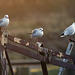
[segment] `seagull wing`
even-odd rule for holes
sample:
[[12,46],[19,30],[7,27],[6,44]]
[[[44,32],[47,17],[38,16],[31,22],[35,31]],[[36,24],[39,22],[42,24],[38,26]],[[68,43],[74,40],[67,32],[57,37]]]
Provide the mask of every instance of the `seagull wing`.
[[36,33],[38,30],[39,29],[35,29],[32,31],[32,35]]
[[4,21],[1,19],[0,22],[0,24]]
[[63,37],[69,35],[73,35],[75,33],[73,25],[72,25],[68,27],[67,27],[61,35],[60,37]]
[[64,34],[65,35],[73,35],[74,33],[74,29],[72,25],[70,26],[69,27],[65,29]]

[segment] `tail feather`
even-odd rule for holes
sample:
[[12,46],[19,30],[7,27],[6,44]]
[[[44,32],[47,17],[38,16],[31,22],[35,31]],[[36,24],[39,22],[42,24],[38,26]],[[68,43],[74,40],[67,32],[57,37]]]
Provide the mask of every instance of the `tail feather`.
[[64,37],[64,33],[63,32],[60,36],[60,37]]

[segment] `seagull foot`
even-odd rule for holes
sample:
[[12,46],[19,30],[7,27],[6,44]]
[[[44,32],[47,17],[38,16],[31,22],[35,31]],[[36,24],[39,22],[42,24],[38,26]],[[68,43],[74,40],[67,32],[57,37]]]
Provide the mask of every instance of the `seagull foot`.
[[75,42],[75,40],[71,39],[68,40],[71,42]]

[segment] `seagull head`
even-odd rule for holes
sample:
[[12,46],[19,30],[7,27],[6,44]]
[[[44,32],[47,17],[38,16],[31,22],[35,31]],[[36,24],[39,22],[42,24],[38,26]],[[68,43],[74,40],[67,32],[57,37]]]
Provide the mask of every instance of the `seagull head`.
[[6,18],[9,18],[9,16],[7,15],[3,16]]
[[39,30],[43,31],[43,28],[39,28]]

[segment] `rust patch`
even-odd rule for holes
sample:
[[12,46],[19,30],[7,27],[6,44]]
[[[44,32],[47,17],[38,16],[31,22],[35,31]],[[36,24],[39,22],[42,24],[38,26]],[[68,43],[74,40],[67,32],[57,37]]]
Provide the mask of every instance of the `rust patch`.
[[26,46],[29,46],[29,42],[28,43],[27,41]]
[[19,43],[21,43],[21,39],[17,38],[14,38],[14,42]]
[[63,55],[60,51],[58,55],[57,53],[57,57],[63,57]]

